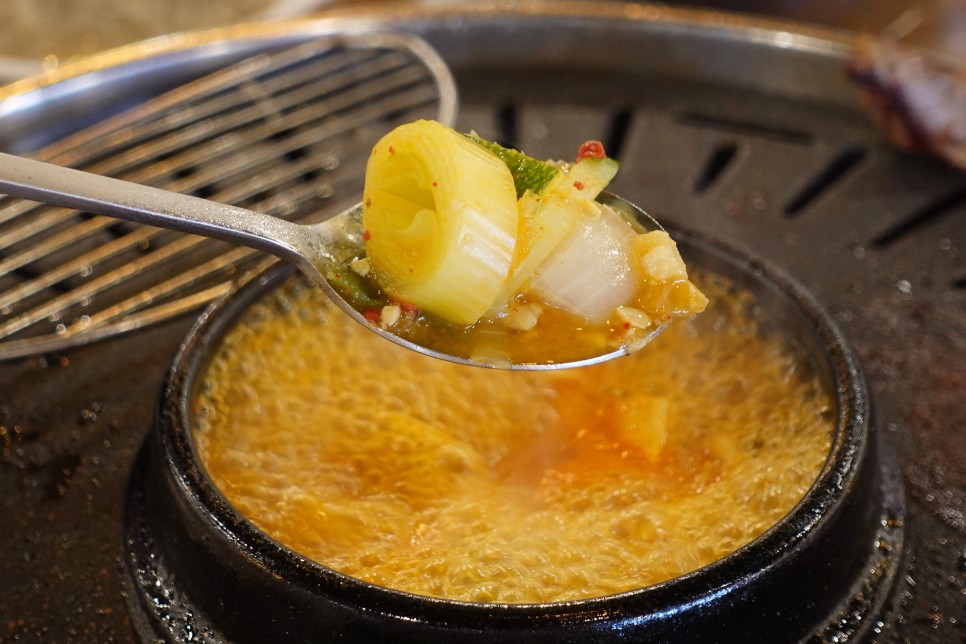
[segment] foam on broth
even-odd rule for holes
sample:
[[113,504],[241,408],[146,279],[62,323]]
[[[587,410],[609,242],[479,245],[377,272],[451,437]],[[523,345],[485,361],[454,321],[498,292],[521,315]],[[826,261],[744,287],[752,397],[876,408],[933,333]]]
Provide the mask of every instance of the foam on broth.
[[748,296],[703,278],[698,285],[712,298],[710,309],[692,321],[677,322],[643,352],[599,365],[558,372],[514,372],[463,366],[428,358],[382,340],[328,305],[322,292],[292,281],[252,307],[229,332],[207,372],[196,406],[198,454],[215,484],[241,513],[272,538],[331,568],[377,584],[414,593],[470,601],[511,603],[561,601],[606,595],[658,583],[709,564],[754,539],[786,514],[811,486],[827,456],[835,416],[832,398],[796,359],[780,337],[760,333]]

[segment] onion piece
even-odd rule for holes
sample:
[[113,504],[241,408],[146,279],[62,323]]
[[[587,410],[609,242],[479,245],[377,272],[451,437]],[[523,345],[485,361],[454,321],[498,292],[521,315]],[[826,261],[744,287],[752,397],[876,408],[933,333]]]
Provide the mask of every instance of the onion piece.
[[607,206],[593,204],[599,211],[599,216],[583,219],[533,276],[528,291],[537,299],[581,317],[594,324],[604,323],[614,309],[633,300],[638,286],[638,278],[631,264],[631,243],[638,235],[623,218]]
[[619,163],[611,158],[589,159],[560,167],[557,175],[540,194],[528,190],[518,201],[520,228],[514,257],[509,276],[495,304],[501,307],[520,291],[535,272],[578,225],[581,219],[598,217],[599,205],[593,201],[617,174]]

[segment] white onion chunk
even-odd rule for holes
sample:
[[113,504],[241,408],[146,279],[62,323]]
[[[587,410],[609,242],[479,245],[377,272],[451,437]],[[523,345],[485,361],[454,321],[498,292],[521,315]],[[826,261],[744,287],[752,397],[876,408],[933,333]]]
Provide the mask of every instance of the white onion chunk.
[[622,217],[606,206],[601,206],[601,216],[584,219],[539,268],[533,276],[528,290],[539,299],[597,324],[604,322],[614,309],[631,301],[638,287],[637,278],[630,261],[630,242],[638,235]]

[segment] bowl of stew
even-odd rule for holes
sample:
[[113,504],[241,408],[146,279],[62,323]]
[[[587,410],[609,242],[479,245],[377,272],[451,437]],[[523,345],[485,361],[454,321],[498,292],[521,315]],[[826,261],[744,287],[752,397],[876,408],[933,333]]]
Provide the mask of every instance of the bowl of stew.
[[132,477],[126,519],[126,560],[136,625],[145,637],[247,641],[626,641],[793,641],[824,636],[859,637],[886,605],[901,550],[902,494],[877,431],[859,362],[828,316],[795,281],[741,251],[683,230],[677,242],[711,304],[702,315],[675,323],[639,353],[593,366],[544,372],[505,371],[447,363],[392,345],[350,320],[287,266],[258,273],[201,318],[183,344],[161,394],[156,424]]

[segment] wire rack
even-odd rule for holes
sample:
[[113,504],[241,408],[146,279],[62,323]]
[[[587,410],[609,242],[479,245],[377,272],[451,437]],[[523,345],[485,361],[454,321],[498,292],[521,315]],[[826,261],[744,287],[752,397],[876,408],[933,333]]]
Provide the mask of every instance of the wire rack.
[[[48,146],[34,155],[41,160],[215,200],[303,223],[322,221],[357,202],[361,193],[366,159],[373,144],[396,125],[419,118],[433,118],[452,125],[456,110],[456,91],[447,69],[426,44],[410,35],[371,35],[322,38],[271,54],[260,54],[198,80]],[[198,309],[227,292],[236,276],[276,260],[259,252],[213,240],[3,196],[0,200],[0,361],[50,352],[127,332]]]

